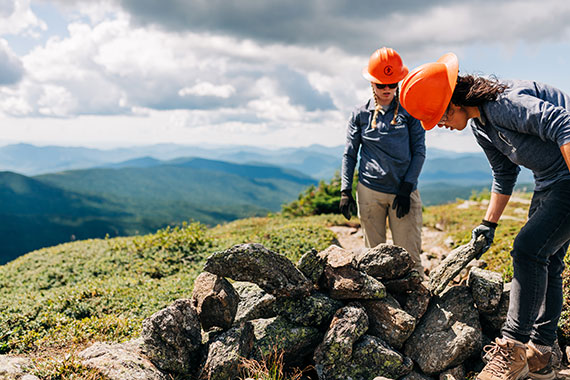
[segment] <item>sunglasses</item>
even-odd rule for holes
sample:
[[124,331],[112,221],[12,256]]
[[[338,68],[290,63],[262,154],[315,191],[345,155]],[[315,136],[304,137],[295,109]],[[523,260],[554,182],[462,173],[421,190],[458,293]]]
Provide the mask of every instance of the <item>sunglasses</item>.
[[393,89],[397,88],[398,84],[399,83],[383,84],[379,84],[375,83],[376,88],[381,89],[388,87],[389,89]]

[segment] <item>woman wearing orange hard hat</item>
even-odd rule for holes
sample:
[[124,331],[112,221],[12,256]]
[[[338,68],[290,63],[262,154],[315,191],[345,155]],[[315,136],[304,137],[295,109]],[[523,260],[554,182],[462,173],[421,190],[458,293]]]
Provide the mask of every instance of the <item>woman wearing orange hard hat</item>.
[[356,206],[352,193],[354,171],[360,154],[357,193],[358,210],[366,247],[373,247],[386,241],[386,221],[388,220],[394,243],[406,249],[410,254],[419,273],[423,277],[424,273],[420,258],[421,246],[421,226],[422,222],[421,201],[417,187],[418,178],[425,159],[425,132],[418,121],[400,106],[398,98],[398,83],[409,73],[397,51],[384,47],[377,50],[371,55],[367,66],[363,69],[362,74],[372,87],[372,97],[352,112],[348,125],[346,144],[342,162],[342,176],[340,210],[348,220]]
[[540,82],[517,80],[498,80],[472,75],[458,76],[458,59],[452,52],[435,61],[416,68],[403,80],[400,98],[402,105],[414,116],[419,119],[426,131],[438,126],[460,131],[469,126],[488,159],[492,169],[493,179],[491,199],[482,223],[472,231],[472,240],[483,234],[486,241],[485,252],[493,242],[496,227],[513,190],[521,165],[534,171],[535,188],[527,222],[514,240],[511,255],[513,259],[513,275],[507,319],[501,330],[502,338],[497,338],[493,344],[485,348],[487,364],[477,378],[481,380],[509,379],[514,380],[529,377],[535,379],[554,379],[556,375],[550,364],[562,307],[562,272],[564,268],[564,257],[570,244],[570,96],[558,89]]

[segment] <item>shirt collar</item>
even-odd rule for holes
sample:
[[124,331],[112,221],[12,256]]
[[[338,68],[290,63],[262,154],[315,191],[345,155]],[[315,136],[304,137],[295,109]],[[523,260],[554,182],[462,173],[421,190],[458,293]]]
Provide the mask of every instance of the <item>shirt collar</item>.
[[477,119],[481,125],[485,126],[487,123],[487,119],[484,112],[483,111],[482,107],[478,107],[479,109],[480,116]]

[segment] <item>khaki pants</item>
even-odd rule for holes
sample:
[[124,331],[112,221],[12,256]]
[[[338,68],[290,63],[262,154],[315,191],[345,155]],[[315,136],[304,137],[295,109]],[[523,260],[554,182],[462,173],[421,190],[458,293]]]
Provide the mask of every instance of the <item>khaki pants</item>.
[[395,245],[402,247],[409,252],[415,264],[415,268],[424,276],[424,273],[420,258],[421,246],[422,208],[420,195],[417,189],[410,194],[410,212],[402,218],[396,217],[396,210],[391,208],[396,195],[375,191],[359,183],[357,186],[357,193],[358,213],[361,223],[365,241],[365,246],[370,248],[386,242],[386,221],[388,219],[393,241]]

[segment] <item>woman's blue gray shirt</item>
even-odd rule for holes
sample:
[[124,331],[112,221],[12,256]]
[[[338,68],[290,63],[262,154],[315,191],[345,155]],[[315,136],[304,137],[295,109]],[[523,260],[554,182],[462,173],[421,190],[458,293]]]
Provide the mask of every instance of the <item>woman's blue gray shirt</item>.
[[356,165],[358,161],[358,155],[360,149],[359,176],[359,182],[371,189],[381,192],[396,194],[402,181],[411,182],[416,189],[419,175],[425,159],[426,150],[425,145],[425,131],[418,120],[412,117],[403,107],[399,107],[395,125],[391,124],[395,112],[396,100],[392,103],[384,113],[378,112],[376,128],[372,128],[371,124],[374,111],[374,99],[369,99],[364,105],[355,109],[351,114],[347,129],[346,143],[342,161],[342,179],[341,190],[351,189]]
[[570,179],[570,173],[559,148],[570,142],[570,96],[558,89],[542,83],[532,81],[515,80],[501,82],[509,87],[494,101],[487,102],[480,106],[481,118],[468,121],[478,143],[483,149],[490,163],[493,174],[492,192],[509,195],[512,193],[521,165],[529,169],[534,173],[536,191],[547,189],[553,184],[564,179]]

